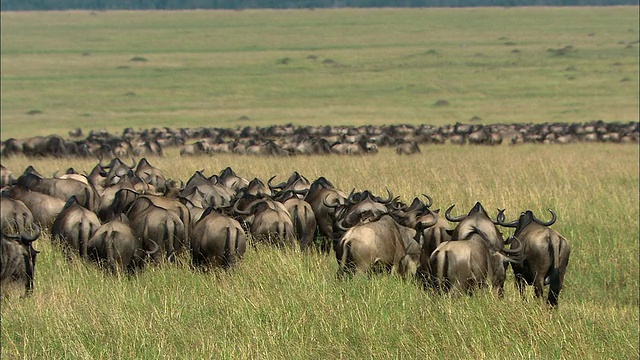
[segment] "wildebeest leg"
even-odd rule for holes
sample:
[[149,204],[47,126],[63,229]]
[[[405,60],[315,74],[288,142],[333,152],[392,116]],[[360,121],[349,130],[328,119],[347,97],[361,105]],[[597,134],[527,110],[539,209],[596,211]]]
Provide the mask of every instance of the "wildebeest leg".
[[515,277],[516,287],[517,285],[520,294],[523,299],[525,295],[526,286],[526,282],[522,275],[518,274],[516,274]]
[[544,288],[544,280],[543,276],[536,276],[535,280],[534,281],[534,289],[536,298],[539,298],[543,296]]
[[25,284],[25,293],[22,297],[28,297],[32,294],[33,290],[34,273],[31,261],[30,254],[24,254],[23,257],[25,265],[25,277],[26,275]]

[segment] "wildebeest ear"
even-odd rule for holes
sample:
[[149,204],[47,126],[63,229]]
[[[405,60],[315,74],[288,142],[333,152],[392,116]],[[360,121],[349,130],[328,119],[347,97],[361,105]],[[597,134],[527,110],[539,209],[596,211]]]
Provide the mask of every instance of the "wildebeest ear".
[[448,229],[444,231],[446,231],[446,233],[450,236],[452,236],[454,230],[450,229]]

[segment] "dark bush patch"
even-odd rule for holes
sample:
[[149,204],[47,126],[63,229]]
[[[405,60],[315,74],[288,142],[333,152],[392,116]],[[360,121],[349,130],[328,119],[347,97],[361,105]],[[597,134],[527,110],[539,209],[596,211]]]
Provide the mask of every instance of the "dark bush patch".
[[631,78],[629,77],[624,77],[619,81],[622,82],[627,82],[631,81]]
[[322,61],[324,62],[321,63],[326,64],[333,64],[337,63],[332,59],[328,58]]
[[551,53],[554,56],[563,56],[572,51],[574,51],[573,46],[569,45],[568,45],[563,48],[554,49],[552,48],[547,49],[547,52]]
[[566,79],[570,80],[574,80],[577,78],[575,76],[571,75],[566,77],[568,78]]
[[251,119],[246,115],[244,115],[240,116],[237,120],[242,121],[247,121]]
[[117,66],[116,69],[128,69],[131,67],[127,66]]
[[442,99],[438,100],[433,104],[436,106],[448,106],[449,104],[450,103],[446,100]]
[[426,51],[425,54],[428,55],[437,55],[438,53],[437,51],[433,49],[430,49]]
[[123,95],[125,96],[134,96],[138,95],[134,92],[128,92]]
[[595,36],[595,33],[591,32],[593,33],[589,33],[587,36],[591,37]]
[[93,115],[90,113],[82,113],[78,116],[85,117],[90,117]]
[[477,116],[473,116],[470,120],[472,122],[478,122],[482,120],[481,118]]
[[137,56],[132,58],[128,61],[135,62],[147,62],[148,60],[146,58]]
[[287,57],[283,58],[282,58],[277,61],[277,64],[284,65],[285,65],[291,62],[292,60],[291,58]]
[[515,53],[517,53],[515,54],[522,52],[518,49],[514,49],[510,52]]
[[308,54],[307,59],[312,60],[316,60],[317,58],[317,56],[312,54],[310,55],[309,56]]
[[575,66],[571,65],[572,66],[568,66],[565,70],[566,71],[575,71],[578,69]]
[[500,41],[508,40],[508,37],[504,37],[504,36],[497,39]]
[[88,52],[84,52],[83,51],[82,56],[90,56],[92,55]]
[[37,109],[33,109],[26,112],[27,115],[36,115],[41,114],[44,112],[42,111]]
[[516,44],[515,42],[507,41],[509,42],[505,42],[504,45],[509,46],[515,46]]

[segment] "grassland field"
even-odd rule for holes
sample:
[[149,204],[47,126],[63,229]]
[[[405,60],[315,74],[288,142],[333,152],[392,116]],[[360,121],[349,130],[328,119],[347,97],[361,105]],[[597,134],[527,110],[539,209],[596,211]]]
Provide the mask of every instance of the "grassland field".
[[[454,204],[461,214],[479,200],[491,212],[506,207],[509,220],[528,208],[544,217],[549,206],[559,214],[554,228],[570,240],[572,252],[559,309],[550,311],[529,292],[522,301],[510,275],[503,300],[482,291],[472,297],[439,297],[394,276],[357,276],[349,280],[336,280],[337,263],[332,255],[280,251],[263,246],[250,250],[233,271],[204,274],[190,271],[186,255],[178,265],[150,266],[133,278],[116,278],[78,260],[68,262],[45,234],[34,244],[39,251],[34,296],[24,300],[10,292],[1,302],[0,356],[4,359],[198,359],[457,358],[492,359],[636,359],[639,355],[639,150],[637,144],[574,144],[483,147],[461,146],[424,146],[420,155],[401,157],[386,147],[372,157],[313,156],[281,158],[223,155],[182,158],[174,147],[162,157],[148,159],[172,178],[185,180],[202,168],[208,176],[230,166],[241,176],[284,179],[296,170],[312,180],[322,175],[347,192],[353,188],[382,193],[386,186],[407,202],[423,193],[433,196],[436,209]],[[124,128],[269,125],[282,123],[321,124],[455,123],[479,115],[484,123],[605,120],[638,121],[638,7],[604,8],[431,9],[256,11],[102,12],[2,13],[2,139],[66,132],[74,127],[120,132]],[[17,174],[30,164],[47,176],[69,167],[89,171],[97,159],[38,159],[2,158],[2,164]],[[446,99],[450,106],[433,106],[438,99]]]

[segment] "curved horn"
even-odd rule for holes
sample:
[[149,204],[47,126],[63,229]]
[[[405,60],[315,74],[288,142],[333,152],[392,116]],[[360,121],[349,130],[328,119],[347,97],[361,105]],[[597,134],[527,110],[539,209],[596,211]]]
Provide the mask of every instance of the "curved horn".
[[393,194],[389,188],[387,187],[385,187],[388,195],[388,198],[386,199],[379,198],[379,202],[386,205],[390,204],[393,199]]
[[[425,229],[433,226],[437,223],[438,219],[438,214],[434,212],[427,208],[427,212],[432,216],[432,220],[429,222],[425,222],[419,221],[418,223],[422,229]],[[424,212],[423,215],[425,215]]]
[[427,207],[431,207],[433,203],[433,201],[431,197],[423,193],[422,195],[427,199],[427,203],[424,205]]
[[37,225],[33,224],[33,228],[35,231],[35,233],[30,235],[24,232],[22,232],[21,236],[22,242],[26,244],[35,241],[40,236],[41,232],[41,228]]
[[238,207],[238,205],[241,199],[240,198],[234,203],[233,208],[234,212],[241,215],[251,215],[252,206],[249,207],[249,210],[240,210]]
[[518,243],[518,247],[513,247],[510,249],[503,249],[501,250],[504,254],[509,255],[520,255],[521,252],[523,248],[523,245],[521,241],[515,236],[511,236],[504,242],[506,243],[510,243],[514,240]]
[[340,230],[344,231],[344,232],[348,231],[350,227],[345,227],[344,224],[345,218],[341,219],[337,222],[336,223],[336,227]]
[[337,198],[335,202],[331,204],[327,203],[327,198],[328,198],[330,194],[327,194],[323,199],[323,204],[327,207],[332,208],[336,208],[340,206],[340,204],[338,200],[337,201]]
[[451,211],[455,205],[456,204],[452,204],[446,211],[445,213],[445,217],[448,221],[455,222],[461,222],[465,217],[466,219],[466,215],[462,215],[455,218],[452,218],[451,215]]
[[278,175],[274,175],[268,180],[267,184],[269,188],[272,192],[273,193],[275,193],[278,188],[277,185],[272,185],[272,180]]
[[551,214],[552,215],[552,219],[550,221],[546,222],[544,222],[536,218],[534,214],[533,217],[533,218],[535,222],[541,225],[546,226],[550,226],[555,223],[555,222],[557,219],[557,217],[554,211],[550,208],[548,210]]
[[158,244],[154,241],[150,239],[148,240],[153,243],[155,245],[155,249],[154,249],[150,251],[144,250],[146,254],[150,256],[151,255],[155,254],[158,250],[159,248]]
[[127,166],[130,168],[128,169],[134,169],[132,168],[136,167],[136,162],[134,157],[131,158],[133,162],[131,166]]
[[355,200],[354,195],[355,197],[355,189],[354,187],[348,196],[347,195],[346,202],[347,202],[352,205],[356,203],[360,200]]
[[52,177],[56,179],[59,179],[57,175],[59,171],[60,170],[56,170],[53,175]]
[[504,213],[505,209],[498,209],[498,213],[495,221],[494,224],[500,225],[504,227],[508,227],[513,228],[517,227],[518,220],[515,220],[511,222],[507,223],[505,221],[505,217]]

